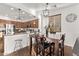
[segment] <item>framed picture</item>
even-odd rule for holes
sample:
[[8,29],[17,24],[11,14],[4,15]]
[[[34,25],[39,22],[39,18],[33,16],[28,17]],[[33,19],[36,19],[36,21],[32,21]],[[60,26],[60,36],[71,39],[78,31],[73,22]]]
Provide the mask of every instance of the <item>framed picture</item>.
[[61,14],[56,14],[58,15],[50,16],[49,17],[49,29],[50,33],[57,32],[61,32]]

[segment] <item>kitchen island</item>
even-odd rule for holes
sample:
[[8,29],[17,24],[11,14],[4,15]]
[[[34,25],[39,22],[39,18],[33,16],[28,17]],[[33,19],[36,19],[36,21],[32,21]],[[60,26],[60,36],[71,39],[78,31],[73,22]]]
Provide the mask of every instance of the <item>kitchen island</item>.
[[15,49],[15,44],[16,44],[15,40],[17,40],[21,39],[22,40],[21,45],[22,43],[22,48],[27,47],[29,44],[29,34],[25,33],[18,33],[20,34],[8,35],[4,35],[4,55],[10,54],[11,53],[17,50],[22,49],[20,48],[15,50],[14,47]]

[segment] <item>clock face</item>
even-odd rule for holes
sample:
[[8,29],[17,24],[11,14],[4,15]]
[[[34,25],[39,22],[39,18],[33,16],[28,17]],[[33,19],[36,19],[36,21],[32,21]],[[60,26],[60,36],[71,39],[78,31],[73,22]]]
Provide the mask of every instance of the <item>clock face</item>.
[[77,19],[77,15],[72,13],[66,16],[66,21],[69,22],[73,22]]

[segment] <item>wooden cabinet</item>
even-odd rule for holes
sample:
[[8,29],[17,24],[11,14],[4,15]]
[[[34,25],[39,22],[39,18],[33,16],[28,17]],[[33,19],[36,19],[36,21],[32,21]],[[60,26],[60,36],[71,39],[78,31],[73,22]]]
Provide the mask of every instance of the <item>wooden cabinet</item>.
[[13,21],[0,19],[0,24],[14,24],[16,28],[38,28],[38,20],[37,19],[35,20],[25,22]]
[[34,20],[27,22],[27,27],[30,28],[38,28],[38,20]]
[[0,55],[3,55],[4,51],[4,42],[3,38],[0,37]]

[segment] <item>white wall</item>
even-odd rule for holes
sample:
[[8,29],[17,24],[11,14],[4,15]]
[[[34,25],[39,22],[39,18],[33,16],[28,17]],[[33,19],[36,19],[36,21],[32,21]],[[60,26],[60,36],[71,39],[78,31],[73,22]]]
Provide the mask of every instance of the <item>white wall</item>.
[[[61,31],[63,34],[64,32],[66,36],[65,41],[65,45],[72,46],[73,47],[77,37],[79,36],[79,5],[75,5],[73,6],[64,8],[56,10],[52,11],[54,10],[51,10],[50,15],[62,14],[61,15]],[[66,16],[70,13],[75,13],[77,16],[77,20],[74,22],[70,23],[66,22],[66,18],[65,20]],[[43,30],[45,24],[46,26],[48,23],[45,18],[40,19],[42,20],[42,24],[41,22],[42,26],[42,32],[44,32],[44,28]],[[40,29],[41,29],[41,28],[40,27]]]
[[48,22],[49,22],[47,17],[43,17],[40,11],[37,12],[37,16],[39,19],[39,24],[38,28],[39,28],[41,33],[44,34],[45,34],[45,26],[48,26]]

